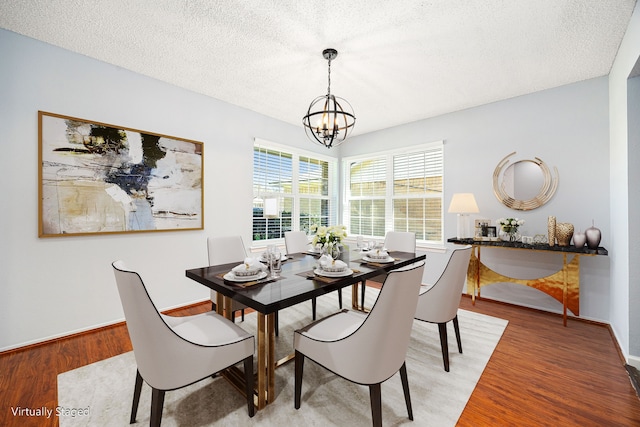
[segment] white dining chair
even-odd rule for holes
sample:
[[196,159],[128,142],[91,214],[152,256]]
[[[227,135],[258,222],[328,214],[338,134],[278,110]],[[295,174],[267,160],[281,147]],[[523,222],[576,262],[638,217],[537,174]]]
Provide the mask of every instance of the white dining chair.
[[432,285],[424,284],[421,287],[416,310],[415,318],[418,320],[438,324],[444,367],[445,371],[449,372],[450,368],[448,346],[447,322],[453,322],[459,353],[463,353],[457,314],[467,274],[472,246],[467,245],[459,248],[448,248],[449,259],[441,275]]
[[[242,238],[238,236],[207,237],[208,259],[210,266],[237,262],[242,263],[247,256],[245,247]],[[241,320],[244,321],[245,310],[246,306],[234,300],[231,300],[231,307],[225,307],[226,310],[230,310],[232,314],[232,318],[235,322],[235,312],[241,310]],[[211,290],[210,295],[212,302],[212,308],[216,311],[216,301],[217,295],[216,291]]]
[[413,419],[405,359],[408,347],[419,290],[424,269],[424,261],[392,271],[387,275],[374,306],[368,314],[357,311],[344,310],[313,323],[294,332],[295,365],[294,404],[296,409],[300,409],[304,358],[308,358],[332,372],[352,382],[369,386],[373,425],[380,426],[382,422],[381,384],[399,371],[403,388],[409,419]]
[[[416,249],[416,236],[414,232],[406,232],[390,231],[385,234],[384,248],[388,251],[395,251],[415,253]],[[366,285],[366,281],[361,281],[361,307],[364,307]]]
[[304,231],[286,231],[284,234],[286,250],[288,255],[295,253],[304,253],[310,249],[310,243],[309,238]]
[[416,249],[416,236],[414,232],[410,232],[388,231],[385,236],[384,246],[387,250],[392,251],[397,251],[415,253]]
[[253,418],[255,411],[253,400],[254,377],[253,372],[254,337],[227,319],[213,312],[181,317],[175,317],[164,315],[157,310],[139,274],[128,269],[121,260],[112,263],[113,269],[137,366],[130,424],[135,423],[143,380],[152,388],[152,396],[150,426],[160,426],[161,422],[165,392],[190,385],[238,363],[243,362],[246,388],[248,415]]
[[[309,239],[305,232],[301,231],[288,231],[284,233],[286,250],[288,255],[295,253],[303,253],[309,250],[309,246],[310,244]],[[316,298],[312,298],[312,319],[316,321],[316,312],[317,302]],[[337,289],[338,296],[339,308],[342,309],[342,291]]]

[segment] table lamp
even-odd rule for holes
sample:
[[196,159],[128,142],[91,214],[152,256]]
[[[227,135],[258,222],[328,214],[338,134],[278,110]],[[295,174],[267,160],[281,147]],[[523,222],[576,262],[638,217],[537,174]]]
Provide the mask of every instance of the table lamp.
[[452,197],[448,212],[457,214],[457,238],[460,239],[472,237],[469,235],[468,218],[468,214],[473,213],[478,213],[479,211],[474,195],[471,193],[455,193]]

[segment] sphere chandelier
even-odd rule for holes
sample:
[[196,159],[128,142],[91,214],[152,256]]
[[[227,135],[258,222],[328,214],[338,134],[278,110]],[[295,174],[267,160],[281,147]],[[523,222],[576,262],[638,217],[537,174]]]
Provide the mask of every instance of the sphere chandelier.
[[331,94],[330,83],[331,85],[331,61],[337,57],[338,52],[334,49],[324,49],[323,56],[328,62],[328,87],[326,95],[315,98],[310,105],[306,114],[303,118],[303,124],[308,137],[312,142],[316,142],[329,148],[339,145],[346,139],[353,129],[356,119],[352,108],[348,101],[344,99]]

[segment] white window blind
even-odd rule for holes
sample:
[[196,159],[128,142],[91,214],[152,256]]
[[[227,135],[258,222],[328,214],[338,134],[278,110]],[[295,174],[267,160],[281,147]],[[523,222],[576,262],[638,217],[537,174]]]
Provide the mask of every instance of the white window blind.
[[[295,230],[308,231],[311,225],[330,225],[335,222],[336,214],[335,185],[337,181],[335,160],[266,142],[257,140],[254,146],[253,197],[253,241],[266,241],[283,238],[286,231]],[[277,200],[277,215],[264,217],[265,200]]]
[[442,217],[443,171],[443,159],[442,146],[418,152],[393,155],[393,181],[394,185],[393,198],[393,227],[395,231],[408,231],[416,233],[417,240],[442,242]]
[[443,145],[442,141],[407,149],[385,152],[366,157],[345,159],[345,202],[349,205],[343,214],[350,234],[377,237],[382,237],[390,230],[415,232],[418,241],[433,243],[442,243],[443,212],[442,208],[443,186]]
[[349,234],[372,236],[384,235],[386,214],[385,199],[387,188],[386,159],[382,157],[358,160],[349,163],[349,192],[350,196],[349,205]]

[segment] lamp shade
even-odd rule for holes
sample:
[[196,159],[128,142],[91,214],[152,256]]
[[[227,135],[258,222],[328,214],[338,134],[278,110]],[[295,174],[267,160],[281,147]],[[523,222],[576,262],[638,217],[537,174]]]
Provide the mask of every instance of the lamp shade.
[[478,213],[479,211],[474,195],[471,193],[455,193],[452,198],[448,211],[450,213],[459,213],[463,214],[474,213]]
[[263,217],[266,218],[277,218],[279,213],[278,208],[278,199],[276,198],[265,198],[264,200],[264,204]]

